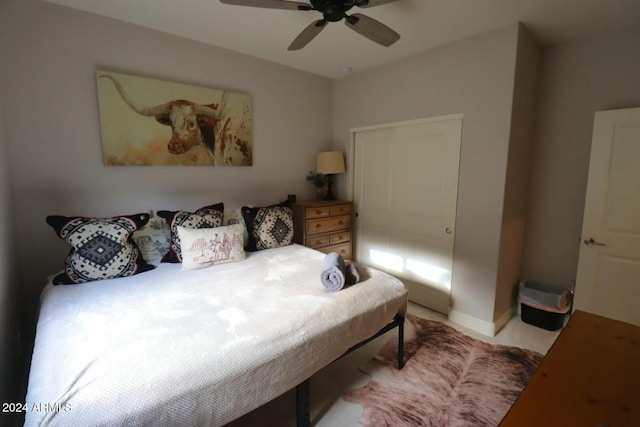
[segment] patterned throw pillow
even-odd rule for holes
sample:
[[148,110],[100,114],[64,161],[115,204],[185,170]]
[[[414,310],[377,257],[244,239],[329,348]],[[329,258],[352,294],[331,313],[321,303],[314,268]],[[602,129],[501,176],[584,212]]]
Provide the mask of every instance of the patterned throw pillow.
[[169,251],[170,243],[170,231],[167,222],[161,218],[150,218],[149,222],[143,227],[133,233],[133,239],[141,252],[144,259],[147,263],[155,264],[159,262],[165,254]]
[[246,250],[251,251],[256,251],[284,246],[292,244],[294,231],[293,224],[293,216],[291,208],[283,206],[271,206],[267,207],[257,207],[255,208],[243,207],[242,212],[248,233],[248,241],[246,246]]
[[55,215],[49,216],[45,219],[60,238],[71,244],[72,248],[66,259],[64,271],[54,277],[53,284],[75,284],[98,280],[131,276],[155,268],[145,262],[138,248],[132,238],[132,234],[147,223],[149,219],[149,214],[137,214],[110,218],[67,217]]
[[194,229],[190,229],[179,226],[177,228],[181,244],[182,266],[183,270],[192,270],[199,269],[218,264],[241,261],[246,258],[243,241],[244,226],[239,224],[214,228]]
[[194,212],[178,211],[170,211],[162,210],[157,212],[158,216],[165,219],[169,225],[170,233],[170,246],[169,250],[162,258],[161,262],[178,263],[182,262],[181,257],[180,241],[177,229],[178,226],[192,229],[221,227],[223,225],[224,203],[218,203],[198,209]]

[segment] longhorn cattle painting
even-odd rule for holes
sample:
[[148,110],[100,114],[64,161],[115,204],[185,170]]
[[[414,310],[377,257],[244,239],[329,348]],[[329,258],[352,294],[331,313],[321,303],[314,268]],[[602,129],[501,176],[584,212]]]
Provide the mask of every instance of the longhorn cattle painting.
[[162,165],[245,166],[252,165],[252,100],[249,94],[201,87],[106,71],[97,70],[97,83],[104,164],[110,166],[141,165]]

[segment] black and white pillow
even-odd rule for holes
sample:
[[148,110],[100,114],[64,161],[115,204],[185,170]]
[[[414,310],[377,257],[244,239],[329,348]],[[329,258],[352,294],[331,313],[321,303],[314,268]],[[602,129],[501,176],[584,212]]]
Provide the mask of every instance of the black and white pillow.
[[219,227],[223,225],[224,211],[224,203],[218,203],[198,209],[194,212],[180,211],[171,211],[161,210],[157,212],[158,216],[165,219],[169,225],[170,233],[170,246],[169,251],[162,257],[162,262],[175,263],[181,263],[181,251],[179,235],[177,229],[178,226],[190,229],[211,228]]
[[66,259],[64,271],[53,278],[53,285],[85,283],[96,280],[126,277],[150,270],[155,267],[146,263],[132,238],[132,234],[147,223],[149,219],[149,214],[138,214],[106,218],[70,217],[55,215],[48,216],[46,220],[60,238],[69,243],[72,247]]
[[293,225],[293,215],[290,207],[278,205],[265,207],[242,207],[242,213],[248,233],[248,241],[245,249],[248,251],[256,251],[290,245],[293,241],[294,230]]

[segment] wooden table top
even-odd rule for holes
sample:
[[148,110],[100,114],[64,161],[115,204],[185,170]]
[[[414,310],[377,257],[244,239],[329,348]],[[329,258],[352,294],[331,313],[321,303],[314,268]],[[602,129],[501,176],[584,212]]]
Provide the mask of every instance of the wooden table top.
[[576,310],[523,391],[502,421],[501,426],[546,426],[640,426],[640,327],[581,311]]

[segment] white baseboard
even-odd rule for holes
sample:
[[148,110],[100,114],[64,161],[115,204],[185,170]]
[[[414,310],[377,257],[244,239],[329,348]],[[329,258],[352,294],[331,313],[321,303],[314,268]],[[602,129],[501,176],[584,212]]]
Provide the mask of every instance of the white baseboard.
[[481,334],[493,337],[503,328],[514,315],[517,309],[517,306],[513,306],[506,311],[494,322],[488,322],[455,310],[450,310],[448,317],[450,321],[472,330]]

